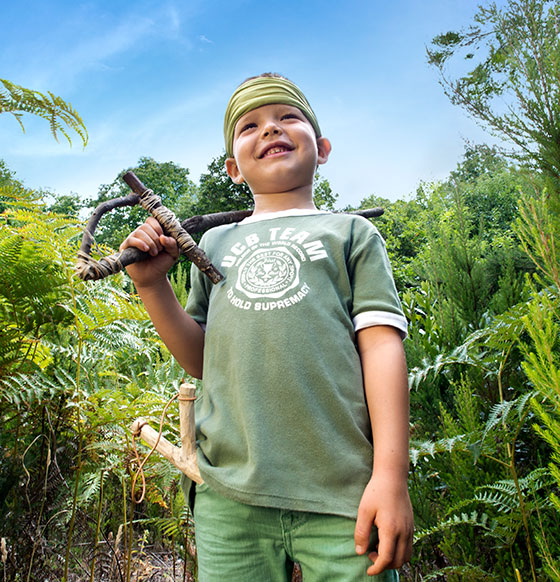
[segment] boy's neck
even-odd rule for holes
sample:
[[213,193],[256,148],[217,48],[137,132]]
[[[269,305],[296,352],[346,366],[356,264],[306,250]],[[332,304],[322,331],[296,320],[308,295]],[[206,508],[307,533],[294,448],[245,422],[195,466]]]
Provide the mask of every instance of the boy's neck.
[[299,191],[292,192],[257,194],[253,195],[255,204],[253,214],[253,216],[260,214],[276,212],[293,209],[316,210],[311,192],[303,194]]

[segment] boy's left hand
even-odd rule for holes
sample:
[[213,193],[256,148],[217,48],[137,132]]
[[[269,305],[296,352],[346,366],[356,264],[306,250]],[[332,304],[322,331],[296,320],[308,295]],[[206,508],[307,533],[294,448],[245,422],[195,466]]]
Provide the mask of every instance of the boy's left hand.
[[412,509],[406,481],[399,478],[392,478],[388,476],[378,476],[374,474],[365,489],[359,506],[355,532],[356,553],[364,554],[368,548],[372,528],[374,524],[378,529],[378,548],[369,554],[369,558],[375,563],[367,569],[367,574],[371,576],[379,574],[388,569],[397,569],[410,560],[412,549],[412,542],[414,526]]

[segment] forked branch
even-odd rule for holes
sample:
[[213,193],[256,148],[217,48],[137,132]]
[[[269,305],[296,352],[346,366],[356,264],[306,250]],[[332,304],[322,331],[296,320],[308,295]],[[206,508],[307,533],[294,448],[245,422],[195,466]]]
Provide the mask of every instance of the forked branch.
[[[117,273],[128,265],[148,259],[150,254],[131,247],[111,255],[103,257],[97,261],[91,257],[91,248],[95,241],[94,233],[99,221],[104,214],[116,208],[140,204],[158,220],[167,234],[176,238],[181,252],[216,283],[223,277],[189,235],[201,232],[220,225],[236,223],[251,215],[251,210],[223,212],[191,217],[180,223],[172,212],[165,208],[158,197],[150,190],[146,188],[133,172],[129,172],[122,177],[134,192],[130,195],[101,203],[94,211],[85,228],[77,260],[76,271],[79,277],[85,280],[99,280]],[[370,218],[381,216],[384,212],[382,208],[372,208],[348,213]]]

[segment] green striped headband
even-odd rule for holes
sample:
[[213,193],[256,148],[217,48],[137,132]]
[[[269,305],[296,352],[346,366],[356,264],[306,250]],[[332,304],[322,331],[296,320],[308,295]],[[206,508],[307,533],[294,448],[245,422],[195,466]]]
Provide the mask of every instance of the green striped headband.
[[274,104],[283,104],[293,106],[301,110],[312,125],[317,137],[321,137],[321,131],[315,114],[301,90],[293,82],[281,77],[256,77],[246,81],[238,87],[231,97],[226,110],[224,122],[224,133],[226,152],[229,157],[233,157],[233,141],[235,125],[242,116],[252,110],[265,105]]

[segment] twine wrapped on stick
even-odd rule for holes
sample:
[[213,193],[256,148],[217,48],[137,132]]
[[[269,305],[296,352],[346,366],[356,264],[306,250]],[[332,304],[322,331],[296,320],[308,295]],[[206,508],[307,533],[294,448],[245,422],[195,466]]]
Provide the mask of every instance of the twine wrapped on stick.
[[[239,222],[252,214],[252,210],[222,212],[195,216],[180,222],[171,211],[161,203],[161,199],[143,184],[131,170],[123,176],[123,180],[129,185],[133,192],[127,196],[103,202],[95,210],[86,225],[77,259],[76,272],[82,280],[99,280],[119,272],[126,266],[150,258],[149,253],[133,248],[128,248],[111,255],[96,260],[91,257],[91,248],[95,241],[94,232],[102,216],[116,208],[139,204],[153,215],[160,223],[165,233],[178,241],[180,251],[210,278],[214,284],[218,282],[224,277],[212,264],[205,254],[196,244],[190,235],[196,233],[205,231],[216,226]],[[368,218],[380,216],[384,213],[382,207],[349,212]]]
[[[78,255],[76,270],[78,276],[84,280],[98,280],[118,272],[128,265],[148,258],[150,254],[137,249],[129,248],[109,256],[104,257],[97,261],[91,257],[91,247],[94,242],[93,234],[102,216],[115,208],[139,204],[158,220],[167,235],[173,237],[177,241],[180,251],[215,283],[222,280],[223,276],[194,241],[187,230],[170,210],[163,205],[159,196],[145,186],[133,172],[127,172],[122,178],[134,192],[130,195],[102,203],[97,207],[87,223]],[[217,216],[208,214],[208,220],[203,216],[195,217],[185,225],[192,232],[200,231],[201,227],[205,230],[215,225]],[[240,220],[244,217],[250,215],[250,211],[230,218]],[[219,224],[225,223],[224,217],[221,217]]]

